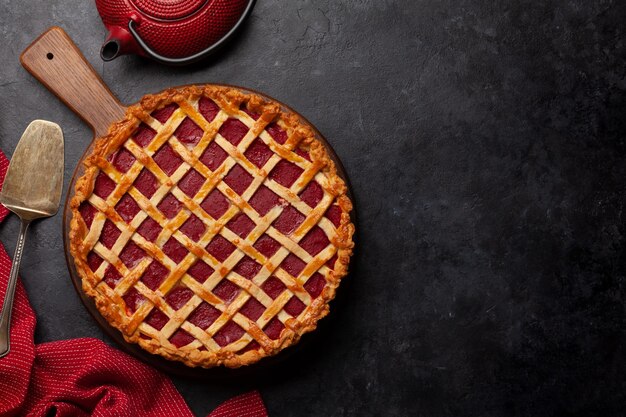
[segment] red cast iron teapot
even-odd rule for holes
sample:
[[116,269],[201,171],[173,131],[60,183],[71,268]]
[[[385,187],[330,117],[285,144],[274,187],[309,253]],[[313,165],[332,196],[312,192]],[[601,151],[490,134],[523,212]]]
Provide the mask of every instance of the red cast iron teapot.
[[180,65],[198,61],[213,52],[227,40],[237,29],[250,12],[256,0],[96,0],[97,9],[109,34],[101,50],[102,60],[109,61],[120,55],[132,53],[150,57],[165,64]]

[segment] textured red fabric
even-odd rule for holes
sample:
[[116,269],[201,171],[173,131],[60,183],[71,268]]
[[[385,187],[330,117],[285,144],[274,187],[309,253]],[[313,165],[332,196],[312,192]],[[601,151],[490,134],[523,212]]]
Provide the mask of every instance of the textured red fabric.
[[[0,360],[0,416],[13,416],[17,415],[40,416],[54,415],[58,417],[73,416],[192,416],[192,413],[170,380],[154,369],[96,339],[84,338],[38,344],[34,344],[35,315],[29,303],[22,285],[18,280],[11,324],[11,352]],[[234,398],[219,406],[209,417],[266,417],[267,414],[259,393],[255,391]],[[0,244],[0,300],[4,298],[12,261]],[[0,151],[0,185],[4,178],[8,165],[6,157]],[[0,204],[0,222],[9,212]]]

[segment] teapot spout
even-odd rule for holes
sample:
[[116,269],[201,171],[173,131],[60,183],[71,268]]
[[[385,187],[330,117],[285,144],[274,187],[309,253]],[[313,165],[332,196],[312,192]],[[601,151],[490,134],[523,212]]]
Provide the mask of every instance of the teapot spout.
[[108,27],[110,33],[102,46],[100,53],[102,60],[106,61],[110,61],[121,55],[136,53],[140,53],[139,48],[132,34],[125,28],[117,26]]

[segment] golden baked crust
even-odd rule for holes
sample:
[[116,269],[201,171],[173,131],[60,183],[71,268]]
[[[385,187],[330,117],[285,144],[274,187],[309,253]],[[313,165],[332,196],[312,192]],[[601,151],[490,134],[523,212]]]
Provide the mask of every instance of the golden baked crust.
[[[350,219],[352,204],[346,194],[347,190],[324,146],[316,139],[314,130],[296,115],[283,110],[279,104],[234,88],[208,85],[168,89],[158,94],[145,96],[138,104],[128,108],[125,119],[112,124],[107,135],[96,140],[92,153],[84,161],[85,172],[76,182],[75,193],[71,201],[70,250],[86,294],[93,298],[98,309],[111,325],[120,330],[128,342],[136,343],[149,352],[193,366],[211,367],[221,365],[232,368],[256,362],[263,357],[273,355],[298,341],[302,334],[312,331],[329,310],[328,302],[334,298],[337,286],[346,274],[352,252],[354,227]],[[218,188],[228,198],[230,206],[224,215],[215,221],[200,207],[200,202],[212,190]],[[272,168],[284,158],[304,170],[290,188],[277,183],[268,177]],[[262,217],[249,203],[249,199],[262,183],[280,196],[280,202]],[[235,162],[241,165],[253,176],[253,182],[241,196],[224,183],[223,179]],[[167,175],[151,156],[165,143],[169,144],[184,161],[171,176]],[[271,225],[290,204],[306,217],[291,234],[281,234]],[[178,141],[173,132],[187,116],[203,130],[202,138],[191,148]],[[250,130],[238,144],[230,144],[217,132],[227,118],[235,118],[247,126]],[[315,227],[321,228],[330,241],[324,249],[312,256],[297,244]],[[213,140],[230,154],[214,172],[199,161],[200,155]],[[186,321],[203,302],[220,311],[219,316],[206,330]],[[260,168],[247,160],[243,153],[252,142],[261,139],[274,153]],[[142,169],[149,169],[159,179],[159,190],[150,198],[145,196],[132,185]],[[221,263],[203,246],[217,235],[224,237],[238,248]],[[153,291],[140,280],[146,269],[155,260],[167,267],[169,274]],[[205,177],[202,187],[190,198],[177,188],[178,181],[193,168]],[[241,211],[254,220],[255,227],[247,236],[239,237],[224,225]],[[183,207],[173,219],[167,220],[156,207],[160,199],[173,190]],[[202,239],[195,241],[178,230],[191,213],[201,219],[205,228]],[[127,222],[116,212],[115,205],[128,192],[142,210]],[[154,244],[135,231],[147,216],[155,219],[163,227]],[[266,257],[253,247],[254,243],[264,233],[270,234],[282,245],[274,255]],[[223,326],[232,322],[244,330],[243,336],[222,346],[213,338]],[[232,270],[245,255],[263,266],[254,279],[247,279]],[[323,188],[323,195],[313,207],[308,207],[298,195],[313,179]],[[164,254],[162,246],[167,238],[174,238],[188,250],[183,260],[177,263]],[[227,302],[211,292],[226,277],[241,288],[235,299]],[[127,172],[121,173],[108,159],[123,147],[134,155],[135,160]],[[181,287],[193,290],[193,296],[175,311],[165,300],[169,291]],[[143,250],[145,256],[128,268],[118,255],[130,241]],[[199,258],[215,270],[202,284],[187,274],[188,270]],[[104,222],[112,222],[122,232],[110,249],[99,241]],[[115,189],[104,199],[94,193],[96,178],[102,172],[114,181]],[[144,149],[131,138],[142,123],[156,130],[156,135]],[[281,267],[281,262],[292,253],[305,261],[305,268],[293,277]],[[271,276],[278,277],[286,287],[274,300],[260,286]],[[198,110],[198,101],[209,99],[219,106],[219,112],[210,123]],[[252,297],[266,309],[255,321],[239,311]],[[313,298],[305,288],[306,282],[319,272],[326,282],[320,294]],[[151,117],[151,113],[175,102],[179,107],[163,125]],[[154,308],[167,315],[167,323],[159,330],[144,321]],[[282,308],[295,296],[306,307],[294,317]],[[112,289],[103,278],[106,268],[113,266],[122,276]],[[281,145],[265,129],[271,123],[286,132],[288,138]],[[276,339],[271,339],[264,331],[272,320],[279,320],[284,327]],[[137,309],[132,312],[124,298],[132,289],[142,297]],[[180,329],[194,341],[178,347],[169,340]],[[96,210],[89,226],[81,212],[87,203]],[[336,227],[325,215],[330,206],[341,214]],[[100,259],[101,263],[90,266],[89,256]]]

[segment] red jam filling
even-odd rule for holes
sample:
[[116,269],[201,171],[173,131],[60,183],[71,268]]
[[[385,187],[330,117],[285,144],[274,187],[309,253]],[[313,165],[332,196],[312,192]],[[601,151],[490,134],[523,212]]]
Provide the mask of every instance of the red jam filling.
[[278,318],[274,317],[275,318],[271,319],[263,330],[270,339],[275,340],[279,338],[281,333],[284,328],[284,326]]
[[145,271],[140,280],[142,282],[149,288],[154,291],[158,288],[165,279],[169,273],[168,269],[156,260],[153,260],[152,262]]
[[277,219],[274,221],[273,226],[275,228],[283,234],[288,235],[294,232],[301,223],[305,220],[305,216],[292,206],[290,205],[284,209]]
[[170,238],[164,245],[162,249],[165,254],[171,259],[178,264],[183,260],[189,251],[186,247],[181,244],[178,240],[171,236]]
[[254,229],[255,223],[245,214],[240,212],[234,216],[226,225],[227,228],[239,236],[239,237],[244,238]]
[[248,256],[244,256],[233,269],[233,271],[242,276],[250,280],[254,278],[258,273],[261,270],[262,266],[254,260]]
[[119,171],[123,173],[127,172],[132,166],[136,160],[133,154],[128,151],[127,149],[122,147],[122,148],[115,152],[109,156],[109,160],[115,168]]
[[124,296],[123,299],[126,305],[126,311],[128,315],[132,315],[141,305],[145,301],[145,297],[138,292],[133,286]]
[[224,262],[236,248],[235,246],[221,235],[216,235],[212,240],[206,247],[207,252],[209,253],[220,262]]
[[265,129],[268,133],[274,140],[280,144],[284,144],[286,141],[288,137],[287,138],[287,133],[274,122],[270,123],[270,125],[269,123]]
[[326,284],[324,277],[319,273],[317,272],[312,275],[304,285],[305,290],[309,293],[312,298],[317,298],[322,292]]
[[230,205],[229,200],[215,187],[208,195],[205,199],[200,205],[203,210],[208,214],[215,219],[219,219],[228,209]]
[[157,308],[153,308],[153,309],[146,318],[145,322],[157,330],[161,330],[165,326],[169,320],[168,316],[162,312]]
[[341,222],[341,210],[339,206],[337,205],[332,205],[327,211],[325,215],[333,224],[335,227],[339,227],[339,226]]
[[131,241],[126,246],[121,252],[119,257],[122,262],[130,269],[134,268],[138,264],[140,260],[147,256],[145,251]]
[[169,176],[171,176],[183,162],[182,158],[176,153],[170,145],[165,144],[153,155],[153,159],[160,168]]
[[187,270],[187,273],[197,281],[200,283],[204,283],[208,278],[214,271],[214,269],[203,261],[199,260]]
[[263,234],[255,243],[253,247],[266,257],[270,258],[281,248],[281,244],[267,234]]
[[239,325],[232,321],[230,321],[220,329],[213,337],[217,344],[222,347],[234,342],[238,340],[243,336],[245,332]]
[[222,299],[226,304],[228,304],[233,301],[239,292],[240,291],[239,287],[228,280],[224,278],[212,291],[215,295]]
[[298,155],[309,161],[311,161],[311,159],[309,153],[303,149],[298,147],[293,151]]
[[160,109],[154,111],[151,115],[154,119],[158,120],[161,124],[165,123],[178,108],[179,107],[176,103],[172,103],[167,105]]
[[191,215],[180,228],[179,230],[191,239],[196,242],[204,235],[206,228],[204,224],[198,217],[193,214]]
[[79,206],[79,211],[88,228],[90,228],[97,212],[97,209],[93,207],[90,203],[89,203],[85,201]]
[[216,171],[220,167],[222,163],[228,156],[227,152],[222,149],[214,140],[207,147],[199,159],[202,163],[208,167],[212,171]]
[[250,174],[243,168],[240,165],[236,164],[229,172],[224,179],[224,182],[238,194],[241,196],[251,183],[252,183],[253,179],[252,175]]
[[162,228],[153,218],[147,217],[141,224],[137,230],[137,233],[143,237],[148,241],[153,242],[156,240],[162,229]]
[[298,244],[304,249],[312,256],[316,255],[328,246],[330,242],[324,231],[318,226],[314,226],[304,237]]
[[272,150],[260,139],[256,138],[250,145],[244,153],[245,157],[251,162],[259,168],[263,167],[273,154]]
[[191,289],[183,286],[178,286],[170,291],[165,298],[165,300],[174,310],[178,310],[181,308],[193,297],[194,293]]
[[174,218],[182,208],[183,204],[172,194],[169,192],[157,206],[158,209],[162,212],[164,216],[170,219]]
[[291,187],[292,184],[297,180],[304,170],[295,164],[284,159],[281,159],[276,165],[269,175],[271,179],[287,188]]
[[122,232],[116,227],[114,223],[107,219],[104,224],[101,234],[100,241],[106,248],[111,249],[119,237]]
[[300,199],[312,208],[316,207],[318,203],[322,200],[323,196],[323,190],[321,186],[315,181],[311,181],[304,189],[300,195]]
[[178,348],[182,347],[187,345],[195,340],[195,338],[183,329],[179,329],[171,336],[170,341],[171,343]]
[[92,251],[87,255],[87,263],[91,270],[95,272],[100,266],[102,264],[103,260],[99,255]]
[[299,316],[301,312],[306,308],[305,304],[299,299],[295,296],[294,296],[285,304],[284,309],[287,313],[295,317]]
[[334,269],[335,264],[338,258],[336,253],[334,256],[329,259],[330,260],[326,262],[326,266],[331,269]]
[[280,197],[264,185],[261,185],[252,197],[250,198],[249,203],[261,216],[264,216],[274,207],[280,204]]
[[300,273],[305,267],[307,264],[291,252],[283,261],[279,266],[294,277],[297,277]]
[[140,192],[147,198],[151,198],[158,188],[159,187],[159,183],[157,179],[149,170],[144,168],[138,176],[134,183],[135,188]]
[[199,101],[199,111],[202,115],[208,122],[212,122],[220,111],[219,106],[215,102],[208,98],[202,97]]
[[174,133],[177,139],[182,143],[191,147],[195,146],[201,139],[204,133],[204,132],[191,118],[187,117],[183,121],[178,127]]
[[276,299],[286,288],[283,282],[275,276],[271,276],[263,283],[261,287],[264,292],[273,299]]
[[132,138],[136,143],[142,147],[147,147],[156,135],[156,131],[155,131],[149,126],[142,122],[135,132],[133,138]]
[[114,208],[126,223],[130,223],[137,213],[141,210],[139,206],[133,198],[129,194],[125,194],[120,200]]
[[205,179],[199,172],[192,168],[179,182],[177,185],[187,196],[192,197],[196,194],[201,187],[205,181]]
[[116,268],[111,265],[109,265],[106,270],[103,277],[103,281],[110,287],[114,289],[117,284],[122,278],[121,274],[118,272]]
[[235,146],[239,144],[243,138],[247,133],[249,129],[246,125],[237,119],[229,118],[222,125],[219,130],[219,134]]
[[239,311],[243,315],[253,321],[255,321],[262,315],[265,310],[264,305],[257,300],[253,297],[252,297],[243,305]]
[[109,178],[104,172],[100,171],[97,176],[95,181],[93,193],[102,198],[105,199],[114,191],[116,185],[114,181]]
[[218,319],[221,314],[219,310],[204,301],[188,316],[187,321],[204,330],[206,329]]
[[248,109],[244,106],[243,106],[239,108],[250,116],[255,121],[259,119],[260,115],[259,113],[253,112]]

